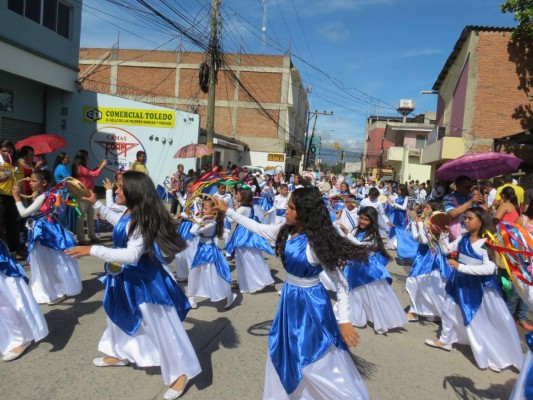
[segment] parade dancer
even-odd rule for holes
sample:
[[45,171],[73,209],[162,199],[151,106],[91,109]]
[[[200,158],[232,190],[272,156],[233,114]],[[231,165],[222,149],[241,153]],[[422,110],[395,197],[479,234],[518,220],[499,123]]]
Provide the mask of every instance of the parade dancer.
[[11,361],[19,358],[30,345],[32,341],[38,342],[48,335],[48,327],[42,312],[28,286],[28,280],[22,267],[10,254],[9,250],[5,243],[0,240],[0,308],[1,312],[0,325],[0,353],[3,361]]
[[[329,214],[318,189],[310,187],[295,190],[292,194],[287,207],[286,223],[275,225],[263,225],[230,209],[221,202],[217,202],[217,208],[248,229],[270,240],[276,240],[276,250],[287,272],[277,312],[269,334],[269,355],[267,359],[263,400],[300,399],[369,399],[367,389],[345,346],[356,346],[360,338],[348,319],[348,302],[346,282],[340,269],[349,260],[365,259],[366,250],[338,234],[330,219]],[[318,276],[323,269],[328,271],[336,285],[339,302],[340,320],[337,324],[328,295]]]
[[273,178],[269,178],[267,184],[263,188],[261,194],[261,207],[263,211],[264,217],[262,224],[275,224],[275,213],[268,213],[273,207],[276,194],[276,189],[274,188],[275,182]]
[[[232,195],[229,193],[227,193],[226,185],[220,183],[217,187],[217,192],[212,196],[219,198],[231,207],[232,201]],[[225,243],[227,241],[230,235],[231,229],[231,221],[226,216],[224,219],[224,225],[223,236],[220,240],[218,237],[215,237],[215,242],[219,248],[223,247],[221,243],[222,239]],[[229,256],[229,254],[226,255]]]
[[279,187],[279,194],[275,196],[273,204],[270,210],[268,210],[267,214],[274,213],[275,217],[274,224],[280,224],[285,223],[285,219],[287,206],[289,197],[289,190],[288,185],[282,183]]
[[158,197],[152,182],[148,176],[141,172],[127,171],[122,176],[122,186],[117,187],[117,204],[128,207],[124,213],[113,211],[97,201],[94,193],[84,200],[94,204],[94,208],[113,225],[113,248],[96,245],[75,247],[64,252],[73,257],[94,256],[106,261],[105,291],[103,303],[107,316],[107,327],[97,348],[107,356],[95,358],[93,362],[97,367],[122,366],[133,363],[140,367],[160,366],[164,383],[171,386],[164,394],[164,400],[177,399],[183,393],[188,381],[200,373],[201,368],[193,347],[181,322],[191,307],[179,286],[170,274],[162,257],[175,254],[187,247],[185,242],[176,233],[176,227],[164,205]]
[[488,213],[479,206],[467,210],[464,222],[464,226],[468,233],[449,244],[447,235],[442,237],[443,251],[458,252],[458,260],[450,259],[447,263],[454,269],[446,285],[446,296],[442,313],[442,331],[438,340],[426,339],[426,345],[450,351],[453,343],[469,344],[479,369],[489,368],[496,373],[509,366],[520,368],[523,358],[517,331],[513,318],[509,312],[500,292],[495,275],[496,265],[490,259],[485,244],[486,240],[484,236],[486,231],[493,232],[492,222]]
[[[274,283],[270,270],[263,255],[263,252],[274,256],[274,252],[268,242],[262,237],[252,232],[239,224],[228,241],[225,248],[228,253],[235,257],[235,262],[237,274],[237,279],[241,293],[253,293],[261,290]],[[238,188],[235,197],[240,205],[236,212],[245,217],[256,220],[252,206],[252,191],[244,188]]]
[[381,238],[386,238],[389,230],[392,225],[384,209],[382,203],[378,199],[380,194],[379,190],[375,187],[371,187],[368,192],[368,197],[364,199],[360,202],[360,208],[370,206],[375,208],[378,213],[380,234]]
[[422,316],[431,321],[438,319],[441,315],[444,303],[445,294],[445,286],[447,277],[451,271],[442,252],[437,244],[430,249],[428,235],[432,234],[426,228],[424,224],[424,220],[430,217],[431,213],[435,211],[437,206],[435,203],[425,203],[423,207],[423,218],[415,220],[411,225],[414,240],[419,242],[417,252],[408,277],[406,281],[406,289],[410,298],[410,306],[407,317],[410,322],[414,322],[418,321],[418,317]]
[[[186,241],[187,245],[186,249],[176,254],[174,263],[176,271],[176,279],[182,282],[188,280],[189,273],[189,269],[191,265],[197,249],[199,239],[198,236],[191,233],[191,229],[194,223],[189,218],[185,211],[182,211],[180,215],[181,217],[180,223],[178,229],[178,234]],[[186,203],[186,199],[189,195],[193,185],[193,181],[189,181],[187,184],[185,197],[183,197],[179,191],[175,193],[177,200],[180,204],[182,210],[185,210]],[[194,213],[196,209],[195,204],[191,204],[191,212]]]
[[213,200],[208,199],[203,201],[202,219],[200,224],[194,224],[191,229],[191,233],[199,237],[199,241],[196,253],[192,261],[189,276],[187,291],[192,308],[197,308],[196,297],[206,297],[215,302],[226,299],[225,309],[229,309],[237,297],[231,290],[231,277],[229,267],[225,258],[214,241],[215,237],[221,238],[223,234],[224,214],[217,212],[213,209]]
[[401,327],[408,322],[398,298],[391,288],[392,279],[386,267],[391,258],[386,251],[383,243],[379,234],[378,214],[374,207],[363,207],[359,212],[358,227],[354,235],[347,236],[358,245],[366,246],[370,252],[367,262],[354,260],[349,262],[344,269],[344,274],[349,286],[350,313],[349,317],[352,324],[358,327],[364,327],[368,321],[373,322],[373,328],[377,334],[383,334],[392,329]]
[[63,251],[77,245],[74,237],[55,220],[50,221],[47,216],[39,213],[46,199],[46,191],[52,186],[53,178],[50,170],[38,170],[31,174],[30,186],[36,196],[34,201],[29,207],[25,208],[21,200],[21,196],[18,186],[13,187],[13,196],[16,202],[16,206],[22,218],[35,217],[27,219],[28,239],[29,261],[31,268],[31,286],[33,294],[39,304],[47,303],[53,305],[61,303],[69,296],[75,296],[81,293],[82,285],[78,262],[66,256]]
[[388,248],[394,250],[397,248],[397,244],[396,231],[401,229],[405,230],[407,225],[407,208],[409,196],[406,186],[400,185],[397,189],[397,196],[393,201],[389,201],[389,204],[392,208],[389,215],[390,221],[392,225],[389,231],[389,239]]

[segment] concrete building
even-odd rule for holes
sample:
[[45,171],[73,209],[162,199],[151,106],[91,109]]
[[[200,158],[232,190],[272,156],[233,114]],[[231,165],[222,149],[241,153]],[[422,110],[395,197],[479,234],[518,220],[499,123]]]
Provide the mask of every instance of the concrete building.
[[[494,148],[494,141],[533,129],[533,116],[531,112],[530,79],[532,73],[531,52],[530,44],[515,42],[511,39],[511,28],[467,26],[462,32],[433,87],[438,96],[436,128],[428,137],[428,143],[421,156],[422,163],[431,165],[432,173],[444,162],[465,154]],[[531,157],[527,157],[525,165],[531,165]]]
[[[218,73],[218,81],[216,89],[215,131],[219,136],[245,143],[249,148],[249,152],[244,152],[238,160],[225,160],[222,153],[213,161],[224,165],[229,161],[236,163],[261,166],[269,169],[282,163],[287,172],[297,171],[302,157],[307,121],[308,104],[306,91],[300,77],[289,56],[234,54],[224,54],[224,62]],[[80,50],[80,83],[85,89],[181,110],[198,113],[201,117],[201,128],[206,127],[207,94],[200,89],[199,78],[199,66],[206,61],[206,55],[202,53],[165,51],[124,50],[87,48]],[[219,145],[223,147],[226,139],[220,139]]]
[[50,101],[77,90],[78,64],[81,18],[81,2],[50,0],[19,1],[9,0],[0,0],[0,137],[16,141],[27,136],[45,132],[47,128],[47,119],[50,112],[48,105]]
[[435,112],[421,114],[407,122],[387,122],[385,129],[384,138],[395,145],[388,147],[385,158],[385,162],[391,166],[393,170],[393,179],[402,182],[417,180],[424,182],[431,178],[431,166],[421,164],[421,155],[422,151],[426,146],[429,134],[434,130],[435,124]]

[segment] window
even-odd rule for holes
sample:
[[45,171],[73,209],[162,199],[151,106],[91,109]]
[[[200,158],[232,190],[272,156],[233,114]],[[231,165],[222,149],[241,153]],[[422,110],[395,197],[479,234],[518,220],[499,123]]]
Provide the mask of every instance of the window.
[[29,19],[53,31],[66,38],[69,38],[70,32],[70,21],[71,7],[59,0],[8,0],[8,8],[12,11]]
[[425,147],[426,145],[426,140],[427,136],[425,135],[416,135],[416,147],[417,149],[421,149]]

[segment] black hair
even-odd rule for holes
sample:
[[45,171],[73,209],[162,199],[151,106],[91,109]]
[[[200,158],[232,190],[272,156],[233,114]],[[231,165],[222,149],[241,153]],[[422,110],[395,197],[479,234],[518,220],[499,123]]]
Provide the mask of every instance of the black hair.
[[171,217],[164,205],[162,201],[157,195],[154,185],[150,178],[144,173],[133,171],[128,171],[122,174],[123,186],[123,192],[126,200],[126,204],[132,215],[128,232],[130,238],[136,230],[139,230],[145,242],[146,250],[149,256],[152,260],[156,260],[155,245],[157,244],[163,256],[170,256],[182,251],[187,247],[186,243],[177,232],[177,224]]
[[461,186],[466,182],[468,181],[472,181],[473,180],[469,177],[465,175],[460,175],[462,176],[457,177],[454,182],[456,186],[456,187]]
[[532,198],[526,210],[523,214],[529,218],[529,219],[533,219],[533,198]]
[[[342,268],[349,260],[367,260],[367,249],[363,246],[356,245],[346,238],[340,235],[332,223],[330,215],[319,190],[315,187],[309,187],[307,188],[300,188],[293,191],[289,201],[293,203],[297,214],[296,220],[300,222],[301,233],[308,236],[309,245],[319,260],[323,268],[331,271]],[[285,266],[285,247],[288,237],[294,231],[295,226],[284,224],[281,228],[276,239],[275,251]]]
[[378,189],[375,187],[371,187],[368,192],[368,197],[374,197],[374,198],[379,196],[380,194],[379,189]]
[[401,196],[403,197],[407,197],[409,196],[409,192],[407,186],[400,184],[399,186],[398,184],[397,191],[395,192],[401,191]]
[[147,154],[143,151],[137,151],[136,155],[136,159],[141,155],[145,155]]
[[76,154],[73,161],[71,165],[71,173],[73,178],[79,178],[78,170],[78,166],[81,165],[86,166],[87,163],[88,153],[86,150],[79,150]]
[[472,207],[465,211],[467,212],[471,212],[475,214],[477,218],[481,221],[481,224],[479,232],[480,236],[483,236],[485,232],[495,233],[495,229],[490,214],[481,207]]
[[25,157],[32,152],[34,153],[34,151],[33,147],[29,146],[22,146],[17,152],[17,159],[23,158]]
[[429,206],[432,210],[433,211],[441,211],[442,209],[442,202],[434,201],[430,201],[425,203],[425,204],[429,205]]
[[513,178],[511,174],[506,174],[502,176],[502,179],[504,183],[512,183]]
[[516,194],[514,188],[509,186],[507,186],[503,188],[501,192],[501,196],[503,196],[508,199],[514,207],[516,211],[520,214],[521,212]]
[[40,180],[47,180],[47,184],[43,191],[46,191],[56,184],[52,173],[50,170],[35,170],[31,172],[33,176],[34,174]]
[[52,171],[55,171],[56,167],[61,164],[62,164],[64,160],[67,156],[68,154],[65,152],[60,152],[56,157],[56,159],[53,166]]
[[[224,213],[219,211],[215,211],[216,232],[216,236],[220,239],[222,239],[224,234],[224,225],[225,215]],[[209,203],[213,207],[215,206],[215,202],[210,198],[204,200],[204,204]]]
[[[374,207],[368,206],[360,209],[358,213],[359,216],[363,215],[367,217],[370,221],[370,225],[364,232],[364,236],[363,240],[368,241],[375,242],[376,244],[375,248],[371,249],[380,253],[386,258],[390,261],[392,258],[386,250],[380,235],[379,229],[378,214],[377,210]],[[356,230],[356,235],[361,232],[363,232],[358,226]]]
[[253,194],[250,188],[241,187],[237,187],[236,191],[240,194],[241,198],[240,205],[242,206],[253,207]]
[[283,183],[279,185],[279,190],[284,189],[288,189],[288,185],[284,183]]

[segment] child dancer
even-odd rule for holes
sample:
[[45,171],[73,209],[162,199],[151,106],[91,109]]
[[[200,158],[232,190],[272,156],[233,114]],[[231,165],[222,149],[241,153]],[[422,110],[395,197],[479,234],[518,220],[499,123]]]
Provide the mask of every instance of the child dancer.
[[[217,209],[227,211],[229,216],[246,228],[270,240],[276,240],[276,251],[287,271],[278,309],[269,334],[269,355],[267,359],[263,399],[268,400],[329,398],[338,400],[349,399],[369,399],[367,389],[347,350],[347,346],[356,346],[359,340],[358,334],[349,322],[347,288],[340,269],[349,260],[365,259],[366,250],[338,234],[331,222],[328,211],[317,188],[309,187],[294,190],[287,207],[286,223],[275,225],[263,225],[230,209],[221,202],[217,202]],[[317,275],[324,269],[328,271],[336,285],[339,301],[340,325],[336,322],[330,300]]]
[[368,192],[368,197],[364,199],[360,202],[360,207],[365,207],[370,206],[376,209],[378,213],[379,219],[379,226],[380,234],[381,238],[386,238],[389,230],[392,224],[386,214],[382,204],[378,199],[380,194],[379,190],[375,187],[371,187]]
[[171,400],[180,397],[188,381],[200,373],[201,368],[191,343],[181,323],[190,308],[186,298],[178,285],[169,273],[163,260],[164,255],[172,255],[184,249],[186,244],[176,233],[176,226],[157,194],[150,178],[142,172],[128,171],[122,175],[122,186],[117,187],[117,204],[127,206],[126,211],[122,214],[108,208],[96,200],[94,193],[84,200],[94,203],[94,208],[115,226],[113,232],[114,249],[101,246],[78,246],[64,252],[74,257],[91,255],[106,261],[106,286],[103,304],[107,315],[107,327],[97,348],[107,356],[95,358],[93,362],[97,367],[124,366],[131,362],[141,367],[160,366],[164,384],[171,385],[164,395],[164,399]]
[[285,223],[285,219],[288,200],[289,189],[287,184],[281,184],[279,187],[279,194],[275,196],[273,206],[266,214],[275,213],[275,217],[274,224],[278,224]]
[[[189,220],[188,216],[183,210],[181,213],[181,219],[178,230],[178,234],[186,241],[187,245],[186,249],[176,254],[175,260],[176,278],[179,281],[188,281],[189,269],[196,252],[198,245],[199,237],[190,232],[193,225],[193,222]],[[175,195],[181,206],[184,211],[186,203],[186,198],[188,197],[193,185],[192,180],[187,183],[185,196],[184,198],[178,190]],[[195,212],[195,206],[194,203],[191,207],[191,212]]]
[[33,215],[36,219],[29,219],[27,223],[28,231],[28,240],[29,260],[31,267],[31,288],[36,300],[40,304],[46,303],[53,305],[63,302],[67,296],[75,296],[82,292],[82,284],[79,269],[78,262],[66,256],[63,251],[77,245],[74,237],[56,221],[50,222],[45,215],[37,215],[46,198],[45,192],[53,185],[52,173],[48,170],[38,170],[31,174],[30,186],[36,196],[32,204],[26,209],[22,203],[20,192],[17,185],[13,189],[13,194],[18,211],[23,219]]
[[[274,281],[271,275],[270,270],[264,259],[263,252],[274,256],[274,252],[268,242],[263,238],[247,229],[239,224],[234,231],[232,236],[226,245],[226,251],[235,257],[235,261],[237,273],[237,279],[241,293],[253,293],[261,290],[269,285],[273,285]],[[238,214],[248,218],[257,220],[254,216],[254,210],[252,207],[252,192],[248,189],[241,188],[237,190],[235,197],[241,206],[236,211]]]
[[345,207],[342,211],[339,218],[338,217],[337,224],[342,228],[340,229],[346,228],[347,232],[354,235],[356,230],[358,226],[358,216],[355,199],[354,197],[350,197],[345,199]]
[[[231,206],[232,200],[232,195],[229,193],[227,193],[226,185],[219,184],[217,188],[217,192],[213,196],[218,198],[225,202],[229,206]],[[228,217],[224,217],[224,227],[222,240],[226,243],[228,239],[231,231],[231,223]],[[214,241],[220,249],[222,245],[221,240],[217,236]],[[227,252],[226,255],[227,257],[231,257]]]
[[372,322],[375,332],[379,334],[384,334],[390,329],[401,327],[408,322],[403,309],[396,295],[390,286],[392,279],[386,267],[391,258],[386,251],[379,234],[378,213],[373,207],[365,207],[359,210],[359,224],[354,236],[348,236],[356,243],[367,247],[371,252],[367,262],[357,261],[351,261],[346,265],[344,272],[350,291],[349,295],[350,303],[350,322],[358,327],[366,326],[368,320]]
[[437,209],[437,203],[424,203],[423,210],[423,219],[416,220],[411,225],[414,240],[418,241],[419,245],[411,269],[410,273],[406,281],[406,289],[410,297],[410,306],[407,317],[410,322],[414,322],[418,321],[418,316],[422,316],[432,321],[440,317],[443,309],[445,294],[445,286],[446,280],[449,275],[449,267],[444,256],[437,244],[430,250],[428,234],[423,222]]
[[390,221],[392,225],[389,231],[389,239],[388,248],[393,250],[397,248],[396,230],[401,229],[405,229],[407,225],[407,217],[408,193],[407,189],[404,185],[400,185],[397,189],[397,195],[394,201],[389,201],[389,204],[392,208],[389,215]]
[[458,260],[448,260],[448,264],[452,267],[453,271],[446,285],[446,295],[442,315],[442,331],[438,340],[425,340],[426,345],[450,351],[453,343],[470,344],[478,367],[482,369],[488,368],[496,372],[509,366],[520,368],[523,357],[515,323],[502,298],[495,276],[496,265],[491,261],[486,247],[484,235],[486,231],[493,231],[492,222],[488,213],[480,207],[467,209],[464,224],[468,233],[451,243],[443,235],[442,242],[444,247],[443,251],[458,252]]
[[273,208],[274,204],[274,200],[277,192],[274,186],[275,182],[273,178],[269,178],[267,183],[262,190],[261,195],[261,207],[263,211],[264,215],[263,224],[271,224],[275,223],[275,213],[268,212]]
[[48,335],[48,328],[42,312],[31,292],[27,284],[28,280],[21,265],[12,258],[8,249],[4,242],[0,240],[0,308],[1,312],[0,325],[0,351],[3,361],[10,361],[20,358],[32,341],[38,342]]
[[194,224],[191,229],[191,233],[199,237],[199,241],[196,253],[192,262],[190,271],[187,291],[192,308],[197,308],[196,297],[206,297],[215,302],[226,299],[225,309],[230,308],[236,298],[236,294],[232,293],[231,288],[231,279],[230,270],[226,260],[219,249],[214,242],[214,239],[217,235],[220,239],[223,234],[224,214],[215,212],[213,200],[208,199],[203,202],[202,220],[202,224]]

